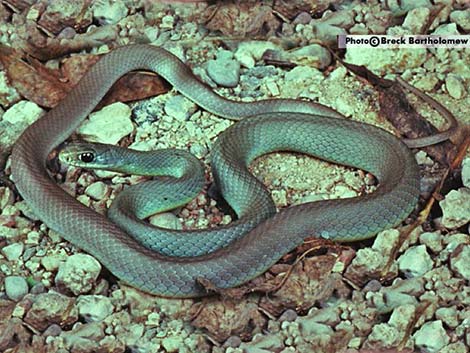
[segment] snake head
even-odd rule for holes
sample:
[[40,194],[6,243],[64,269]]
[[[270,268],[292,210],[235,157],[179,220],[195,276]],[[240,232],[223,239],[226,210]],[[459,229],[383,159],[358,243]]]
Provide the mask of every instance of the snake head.
[[112,155],[111,148],[112,146],[104,144],[83,142],[75,142],[64,145],[59,151],[58,157],[60,162],[72,166],[93,169],[107,169],[113,162],[110,155]]

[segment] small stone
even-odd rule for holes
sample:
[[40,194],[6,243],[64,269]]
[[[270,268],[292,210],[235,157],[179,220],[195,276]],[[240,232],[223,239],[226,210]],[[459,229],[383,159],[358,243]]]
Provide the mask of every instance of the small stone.
[[463,185],[468,188],[470,189],[470,158],[465,158],[462,163],[462,173],[461,171]]
[[450,260],[451,269],[458,274],[463,278],[470,281],[470,245],[465,245],[460,248],[456,250],[456,254],[453,254]]
[[399,16],[403,15],[416,8],[420,8],[424,7],[428,8],[432,8],[432,3],[428,0],[392,0],[387,3],[387,4],[389,8],[392,12],[394,16]]
[[470,31],[470,8],[465,9],[467,10],[462,10],[452,11],[450,14],[450,20],[456,24],[465,31],[468,32]]
[[184,121],[188,120],[191,115],[197,110],[196,106],[193,102],[181,95],[177,95],[169,98],[165,104],[164,109],[165,113],[170,116],[180,121]]
[[171,353],[178,352],[179,350],[183,345],[183,337],[179,336],[171,336],[169,337],[165,337],[162,341],[162,345],[166,351],[166,352]]
[[464,97],[466,93],[466,90],[464,85],[462,81],[459,76],[452,74],[448,74],[446,78],[446,89],[450,96],[456,99],[460,99]]
[[24,244],[22,243],[13,243],[11,244],[6,246],[1,249],[2,254],[3,254],[8,261],[17,261],[20,257],[22,254],[24,250]]
[[322,69],[326,68],[331,62],[331,55],[329,51],[322,46],[315,44],[311,44],[295,50],[290,53],[289,58],[299,65],[304,65],[317,68]]
[[422,31],[426,25],[428,21],[431,11],[428,7],[419,7],[412,10],[408,12],[402,25],[404,28],[409,29],[411,33],[422,33]]
[[88,186],[85,190],[85,194],[89,196],[95,200],[103,200],[111,191],[110,187],[103,182],[101,181],[97,181]]
[[149,219],[150,224],[154,225],[155,226],[163,228],[168,229],[182,230],[183,228],[180,219],[170,212],[164,212],[166,213],[162,213],[151,216]]
[[445,199],[439,202],[439,204],[443,212],[442,223],[443,226],[450,229],[454,229],[464,225],[470,221],[470,189],[466,188],[460,188],[457,190],[452,190],[446,195]]
[[283,322],[285,321],[292,322],[296,320],[298,316],[297,312],[296,311],[291,309],[287,309],[279,318],[279,322]]
[[4,283],[5,289],[6,294],[8,298],[14,301],[18,301],[22,299],[28,292],[28,286],[27,282],[23,277],[19,276],[7,276]]
[[79,315],[87,322],[101,321],[112,314],[114,309],[110,298],[100,295],[83,295],[78,298],[76,305],[78,309]]
[[25,127],[30,125],[35,121],[43,114],[44,110],[34,103],[29,101],[21,101],[11,106],[3,115],[1,120],[6,121],[12,124],[20,124],[25,126]]
[[87,120],[79,126],[78,133],[91,142],[97,142],[109,144],[115,144],[135,130],[131,118],[131,109],[125,104],[118,102],[109,105],[94,113],[90,114],[89,120]]
[[251,68],[255,66],[256,61],[261,59],[266,50],[270,49],[274,50],[279,49],[274,43],[266,41],[246,41],[240,43],[235,53],[235,57],[243,66],[247,68]]
[[413,335],[415,342],[415,346],[427,352],[432,353],[438,353],[443,347],[449,343],[449,337],[443,327],[441,319],[436,321],[427,322]]
[[67,255],[65,254],[50,254],[52,255],[47,255],[41,258],[41,264],[48,272],[54,271],[58,269],[61,263],[62,263],[67,259]]
[[442,238],[441,234],[438,232],[423,232],[419,237],[420,243],[424,244],[428,248],[434,253],[438,253],[443,249]]
[[231,88],[235,87],[238,85],[240,77],[240,64],[238,61],[230,59],[219,59],[215,60],[210,60],[207,64],[207,72],[210,78],[216,83],[221,86]]
[[169,15],[164,15],[161,21],[160,28],[165,29],[172,29],[174,26],[175,19],[173,16]]
[[116,24],[122,19],[126,17],[128,13],[128,9],[124,3],[119,1],[113,1],[106,0],[102,1],[97,1],[92,3],[93,18],[98,21],[99,24],[103,25],[112,24]]
[[423,275],[427,272],[433,268],[433,262],[429,254],[427,253],[425,245],[420,245],[418,246],[414,246],[408,249],[404,254],[399,257],[398,262],[399,270],[405,274],[407,278],[414,277],[418,277]]
[[66,291],[69,291],[76,295],[86,293],[92,289],[101,270],[101,265],[96,259],[89,255],[85,254],[76,254],[69,257],[64,263],[60,265],[59,270],[55,278],[56,285]]
[[63,326],[70,325],[78,320],[78,313],[77,308],[73,305],[75,300],[64,295],[51,291],[51,292],[40,294],[35,297],[33,304],[25,317],[25,321],[40,331],[44,330],[52,324],[57,324]]
[[459,325],[458,312],[456,306],[451,306],[453,307],[442,307],[437,309],[435,313],[436,319],[440,320],[446,325],[453,329],[454,329]]

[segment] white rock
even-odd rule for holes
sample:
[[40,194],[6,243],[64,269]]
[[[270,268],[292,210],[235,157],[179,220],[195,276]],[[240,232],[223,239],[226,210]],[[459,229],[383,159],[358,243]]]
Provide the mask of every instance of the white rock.
[[445,81],[446,89],[450,96],[456,99],[460,99],[464,97],[466,93],[465,87],[462,81],[459,76],[452,74],[448,74]]
[[21,124],[27,126],[31,124],[35,121],[43,114],[44,110],[35,103],[28,101],[20,101],[9,108],[3,115],[2,120],[8,122],[12,124]]
[[93,12],[93,18],[97,20],[100,24],[104,25],[109,24],[115,24],[128,15],[128,10],[124,2],[118,1],[112,1],[112,2],[104,0],[100,1],[93,2],[92,8]]
[[462,173],[462,179],[463,185],[467,187],[468,188],[470,188],[470,157],[468,157],[464,159],[462,163],[462,170],[461,175]]
[[467,10],[457,11],[452,11],[450,14],[450,20],[455,23],[465,31],[467,32],[470,31],[470,8],[465,9]]
[[85,194],[89,196],[95,200],[102,200],[108,195],[110,191],[110,187],[108,185],[101,181],[97,181],[90,185],[85,189]]
[[457,190],[452,190],[446,195],[445,199],[439,202],[441,208],[443,213],[442,221],[442,225],[450,229],[454,229],[466,224],[470,221],[470,189],[466,188],[461,188]]
[[66,262],[60,265],[59,270],[55,278],[56,285],[69,291],[76,295],[86,293],[92,289],[101,270],[101,265],[96,259],[89,255],[85,254],[76,254],[69,257]]
[[210,78],[216,83],[221,86],[230,88],[235,87],[238,85],[240,77],[240,64],[238,61],[230,59],[218,59],[216,60],[210,60],[207,64],[207,73]]
[[170,116],[180,121],[184,121],[188,120],[191,115],[196,111],[197,107],[193,102],[181,95],[177,95],[169,98],[165,104],[164,109],[165,113]]
[[76,305],[78,309],[79,315],[84,318],[86,322],[100,321],[111,315],[113,312],[114,308],[110,298],[100,295],[83,295],[78,298]]
[[274,43],[265,41],[247,41],[239,44],[237,51],[235,53],[235,57],[244,67],[251,68],[255,66],[256,61],[261,59],[266,50],[271,49],[280,49]]
[[168,229],[173,229],[180,230],[183,228],[180,219],[170,212],[164,212],[166,213],[162,213],[151,216],[149,219],[150,224],[163,228]]
[[450,262],[451,268],[454,272],[458,273],[461,277],[467,280],[470,280],[470,245],[465,245],[456,255],[451,257]]
[[427,322],[413,335],[415,342],[415,346],[427,352],[432,353],[438,353],[444,346],[448,344],[450,339],[442,325],[442,321],[438,320],[437,321]]
[[22,254],[24,250],[24,244],[20,242],[16,243],[13,243],[2,248],[1,251],[8,261],[15,261],[19,259]]
[[331,62],[331,55],[329,51],[323,47],[317,44],[312,44],[295,50],[290,53],[289,57],[299,64],[303,65],[310,66],[322,69],[328,66]]
[[408,277],[418,277],[423,275],[427,272],[431,270],[433,266],[433,262],[429,254],[427,253],[425,245],[421,245],[417,246],[414,246],[408,249],[404,254],[399,257],[398,262],[399,270],[404,273]]
[[14,301],[18,301],[22,299],[28,292],[28,285],[26,281],[23,277],[19,276],[7,276],[4,281],[5,291],[8,298]]
[[89,120],[87,120],[78,128],[78,133],[83,136],[89,141],[111,144],[115,144],[124,137],[133,132],[134,127],[130,118],[131,116],[131,109],[123,103],[118,102],[107,106],[97,112],[90,114]]
[[409,11],[402,25],[405,28],[409,29],[413,33],[422,33],[422,30],[427,23],[429,17],[431,12],[429,8],[425,7],[418,7]]
[[180,347],[181,349],[183,345],[183,337],[179,336],[168,336],[170,337],[165,337],[162,341],[162,345],[166,351],[166,352],[170,353],[174,353],[179,351]]

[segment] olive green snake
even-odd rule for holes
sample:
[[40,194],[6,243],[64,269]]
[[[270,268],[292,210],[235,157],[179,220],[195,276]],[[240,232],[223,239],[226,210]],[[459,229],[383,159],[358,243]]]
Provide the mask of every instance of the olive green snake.
[[[399,224],[415,207],[419,194],[419,174],[417,164],[409,148],[393,135],[377,127],[345,119],[340,113],[322,105],[299,100],[275,99],[246,103],[224,99],[194,77],[190,69],[174,56],[163,49],[146,45],[134,45],[119,48],[104,56],[87,73],[74,89],[54,108],[24,131],[14,146],[11,158],[11,171],[18,191],[34,212],[46,225],[62,234],[64,238],[94,256],[116,276],[131,285],[154,294],[172,297],[194,297],[208,294],[197,279],[203,278],[218,288],[230,288],[241,284],[262,273],[309,236],[316,236],[339,241],[352,241],[370,237],[382,230]],[[102,98],[118,78],[131,71],[138,69],[153,71],[162,76],[180,92],[206,110],[221,117],[239,121],[219,135],[211,151],[211,166],[214,179],[223,196],[238,215],[235,227],[250,223],[252,230],[209,254],[187,257],[168,256],[146,248],[109,219],[84,206],[59,187],[50,176],[46,168],[46,159],[51,151],[69,137]],[[375,192],[354,198],[322,201],[293,206],[276,213],[268,193],[248,171],[247,166],[257,156],[277,150],[302,152],[339,164],[356,167],[372,173],[380,182]],[[215,229],[223,235],[227,231]],[[184,238],[188,231],[179,234]]]

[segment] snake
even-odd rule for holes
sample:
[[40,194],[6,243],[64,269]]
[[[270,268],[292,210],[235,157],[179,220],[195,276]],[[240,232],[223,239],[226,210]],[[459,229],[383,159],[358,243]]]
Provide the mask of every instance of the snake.
[[[121,281],[140,290],[160,296],[185,298],[204,296],[210,294],[200,279],[219,289],[236,287],[266,271],[283,256],[312,236],[347,242],[370,238],[380,231],[400,224],[413,210],[419,198],[419,168],[412,152],[399,138],[381,128],[348,119],[333,109],[318,103],[295,99],[268,99],[251,102],[241,102],[224,98],[194,76],[190,68],[165,49],[149,45],[135,44],[114,49],[93,65],[74,88],[53,108],[27,128],[15,143],[11,157],[11,175],[19,193],[39,219],[65,239],[95,257]],[[50,153],[70,136],[100,101],[118,78],[133,70],[147,70],[157,73],[182,94],[208,112],[237,122],[219,134],[211,150],[211,167],[214,181],[223,196],[238,216],[237,224],[248,224],[261,209],[269,209],[269,215],[237,238],[211,252],[194,256],[169,256],[144,246],[111,220],[80,203],[55,182],[47,168],[47,159]],[[262,183],[250,174],[248,167],[250,162],[261,155],[279,150],[304,153],[334,163],[364,170],[377,177],[378,185],[375,191],[351,198],[316,201],[289,207],[276,212]],[[182,237],[189,231],[181,231]]]

